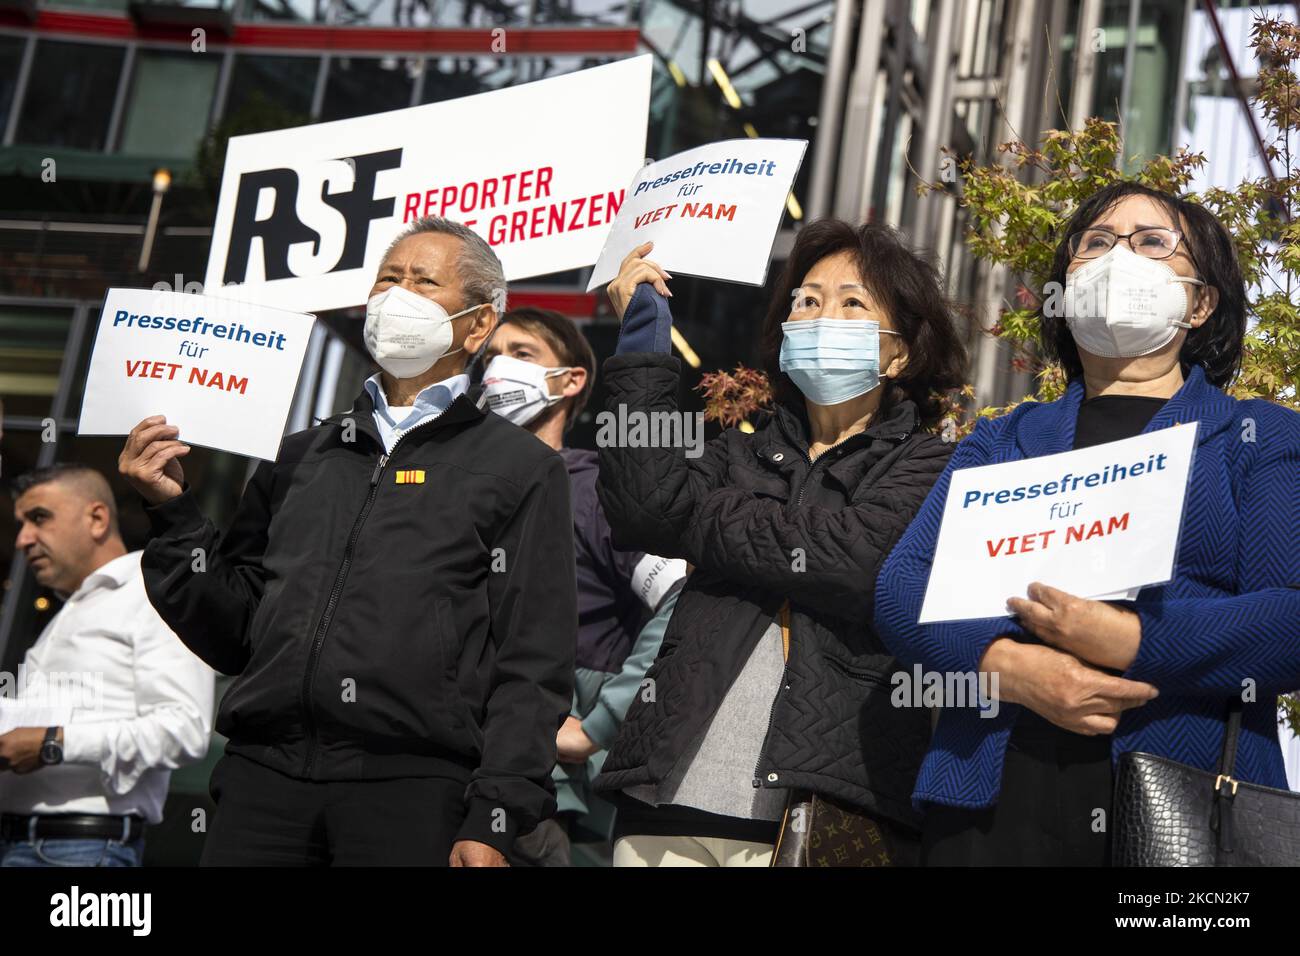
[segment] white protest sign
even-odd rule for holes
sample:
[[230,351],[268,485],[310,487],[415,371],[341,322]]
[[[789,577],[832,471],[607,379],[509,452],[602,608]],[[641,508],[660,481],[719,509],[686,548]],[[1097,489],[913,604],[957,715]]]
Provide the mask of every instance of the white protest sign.
[[1140,587],[1168,582],[1172,576],[1197,430],[1194,422],[1080,450],[956,471],[952,477],[919,623],[1006,616],[1006,599],[1026,596],[1028,584],[1038,581],[1085,598],[1120,598]]
[[760,286],[765,281],[771,250],[791,188],[808,143],[802,140],[741,139],[709,144],[645,166],[634,178],[595,266],[587,292],[606,284],[616,276],[621,262],[634,248],[649,240],[656,243],[650,257],[670,273],[680,273]]
[[144,418],[160,414],[180,429],[180,441],[270,460],[276,457],[315,317],[217,297],[165,291],[109,289],[101,315],[86,383],[78,435],[125,435]]
[[644,161],[652,58],[645,55],[532,83],[443,102],[301,127],[230,138],[205,281],[208,294],[224,295],[222,288],[233,283],[250,289],[236,294],[270,306],[306,311],[348,307],[364,303],[385,249],[406,224],[422,215],[437,215],[471,226],[493,246],[509,280],[587,266],[595,262],[631,178]]

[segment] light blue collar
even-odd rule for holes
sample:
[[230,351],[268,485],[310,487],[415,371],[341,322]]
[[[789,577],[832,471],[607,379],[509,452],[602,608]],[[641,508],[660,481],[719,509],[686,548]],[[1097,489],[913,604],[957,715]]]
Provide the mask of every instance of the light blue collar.
[[381,377],[378,373],[365,381],[364,386],[372,399],[378,424],[394,431],[404,431],[426,419],[440,414],[446,410],[456,398],[467,391],[469,386],[469,375],[463,372],[427,386],[418,393],[409,411],[399,412],[401,419],[397,418],[390,405],[382,385]]

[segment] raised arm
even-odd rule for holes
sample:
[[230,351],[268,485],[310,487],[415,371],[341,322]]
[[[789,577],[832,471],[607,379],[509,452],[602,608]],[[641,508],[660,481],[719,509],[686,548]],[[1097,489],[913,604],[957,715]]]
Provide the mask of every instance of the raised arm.
[[147,596],[163,620],[196,656],[222,674],[240,674],[252,653],[248,630],[264,589],[265,578],[262,564],[270,519],[272,464],[262,462],[248,484],[229,529],[223,538],[200,510],[185,482],[178,459],[189,449],[174,438],[177,430],[158,417],[145,420],[131,433],[119,461],[119,470],[144,498],[153,536],[144,551],[141,564]]
[[[598,418],[597,442],[600,456],[599,498],[614,532],[614,542],[620,549],[645,551],[668,557],[684,557],[681,540],[698,501],[726,480],[727,444],[742,438],[731,430],[708,443],[703,442],[703,413],[685,413],[678,408],[677,394],[680,382],[680,361],[667,353],[671,320],[666,299],[646,283],[641,283],[628,300],[617,354],[604,363],[603,373],[607,395],[606,410]],[[666,422],[668,437],[676,436],[675,445],[651,440],[652,432],[662,438]],[[685,448],[688,436],[697,444]],[[664,351],[627,351],[644,348]]]

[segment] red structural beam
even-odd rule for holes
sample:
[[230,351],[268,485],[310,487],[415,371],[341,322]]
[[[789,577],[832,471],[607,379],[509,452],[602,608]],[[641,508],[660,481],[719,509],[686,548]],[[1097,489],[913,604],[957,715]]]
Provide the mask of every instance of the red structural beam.
[[534,288],[511,288],[508,295],[507,310],[517,307],[528,306],[556,311],[571,318],[581,320],[590,320],[595,316],[597,305],[597,294],[559,289],[553,291]]
[[[640,38],[636,28],[541,28],[505,27],[503,35],[490,29],[433,29],[331,26],[251,22],[238,22],[229,38],[210,31],[208,46],[331,51],[489,55],[538,54],[634,54]],[[17,11],[0,11],[0,24],[26,28],[41,34],[134,40],[172,40],[190,44],[192,27],[142,26],[129,17],[42,9],[34,24]],[[492,47],[504,39],[505,51]]]

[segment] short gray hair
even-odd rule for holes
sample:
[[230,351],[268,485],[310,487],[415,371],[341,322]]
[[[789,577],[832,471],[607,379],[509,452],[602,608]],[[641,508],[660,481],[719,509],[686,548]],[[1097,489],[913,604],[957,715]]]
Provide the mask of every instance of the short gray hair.
[[427,215],[412,221],[393,241],[384,253],[385,260],[399,243],[412,236],[429,233],[454,236],[462,241],[462,250],[457,262],[457,268],[466,297],[466,305],[492,304],[499,314],[505,313],[507,286],[501,262],[491,247],[481,236],[465,225],[437,216]]

